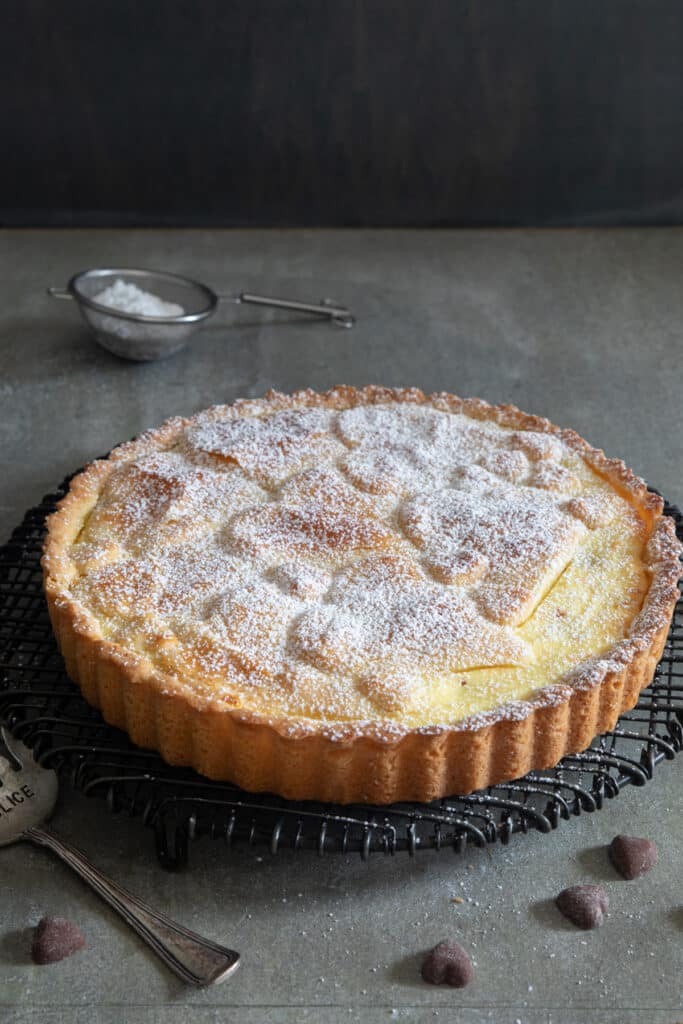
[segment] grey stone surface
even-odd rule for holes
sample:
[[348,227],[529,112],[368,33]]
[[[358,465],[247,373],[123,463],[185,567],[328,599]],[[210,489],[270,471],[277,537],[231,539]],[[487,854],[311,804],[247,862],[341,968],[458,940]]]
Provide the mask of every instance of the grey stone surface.
[[[681,355],[683,230],[548,232],[25,231],[0,233],[0,534],[6,535],[25,509],[73,468],[164,417],[268,389],[370,382],[418,386],[509,401],[576,429],[611,454],[618,454],[671,498],[681,503]],[[683,839],[682,760],[663,765],[645,790],[627,790],[601,812],[572,820],[550,835],[516,836],[506,849],[371,859],[263,854],[202,840],[192,847],[190,871],[172,876],[157,867],[150,834],[139,821],[110,816],[102,803],[65,789],[53,825],[111,875],[181,921],[242,951],[244,963],[232,981],[207,991],[189,991],[176,981],[78,880],[42,851],[22,846],[0,851],[0,1020],[20,1024],[75,1022],[304,1022],[457,1021],[461,1024],[677,1024],[683,1020],[681,854]],[[328,293],[354,307],[360,322],[352,332],[227,305],[184,353],[166,362],[137,367],[96,348],[73,308],[46,299],[45,285],[62,285],[79,268],[117,263],[165,268],[194,275],[220,290],[258,289],[315,300]],[[70,960],[47,968],[30,965],[28,930],[44,912],[67,916],[83,927],[89,947]],[[425,986],[417,974],[422,953],[447,935],[463,942],[477,963],[476,981],[461,992]],[[603,881],[612,905],[607,923],[598,932],[580,933],[558,916],[550,902],[560,889],[578,881]],[[620,880],[607,861],[604,846],[620,830],[658,839],[661,861],[651,874],[633,883]]]

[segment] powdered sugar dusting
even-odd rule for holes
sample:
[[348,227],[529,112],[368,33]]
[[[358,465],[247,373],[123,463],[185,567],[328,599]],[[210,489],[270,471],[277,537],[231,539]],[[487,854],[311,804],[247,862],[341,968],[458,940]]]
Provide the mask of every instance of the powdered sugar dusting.
[[444,578],[444,567],[452,569],[454,581],[460,574],[473,586],[470,593],[486,617],[514,626],[524,620],[568,562],[583,529],[580,523],[564,512],[546,494],[537,494],[530,488],[517,488],[502,480],[469,474],[456,481],[456,486],[413,499],[402,506],[399,515],[400,522],[408,537],[425,552],[426,564],[438,578]]
[[246,417],[221,420],[199,416],[196,424],[188,432],[187,438],[191,451],[195,449],[217,459],[240,466],[248,475],[269,487],[276,487],[295,471],[311,463],[332,460],[341,448],[329,432],[333,413],[320,409],[285,410],[269,417]]
[[172,448],[120,455],[71,554],[78,573],[72,594],[98,618],[104,635],[207,697],[234,707],[277,707],[283,714],[339,722],[410,720],[419,726],[491,710],[503,701],[532,695],[545,668],[543,645],[550,637],[560,653],[550,684],[580,657],[599,655],[638,605],[637,573],[619,616],[603,614],[596,585],[573,619],[563,606],[568,569],[589,584],[621,557],[608,534],[615,517],[633,523],[629,507],[557,438],[533,431],[512,431],[487,421],[412,403],[360,406],[339,411],[307,407],[270,410],[248,402],[241,408],[215,408],[194,418]]
[[326,603],[305,613],[295,626],[294,643],[300,655],[325,672],[360,678],[367,693],[369,680],[381,679],[385,689],[394,682],[405,690],[411,678],[442,672],[451,673],[483,665],[523,664],[533,658],[529,647],[508,630],[484,621],[465,592],[433,584],[415,571],[414,563],[404,556],[380,555],[363,559],[338,575]]

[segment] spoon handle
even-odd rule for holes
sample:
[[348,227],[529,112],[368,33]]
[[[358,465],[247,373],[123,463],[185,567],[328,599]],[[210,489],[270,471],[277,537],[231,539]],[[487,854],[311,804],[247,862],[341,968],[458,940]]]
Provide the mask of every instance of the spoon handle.
[[204,986],[223,980],[234,972],[239,963],[239,954],[206,939],[152,910],[126,890],[117,885],[96,869],[84,855],[60,839],[48,829],[37,827],[24,832],[22,838],[53,851],[118,912],[121,916],[183,981],[196,986]]

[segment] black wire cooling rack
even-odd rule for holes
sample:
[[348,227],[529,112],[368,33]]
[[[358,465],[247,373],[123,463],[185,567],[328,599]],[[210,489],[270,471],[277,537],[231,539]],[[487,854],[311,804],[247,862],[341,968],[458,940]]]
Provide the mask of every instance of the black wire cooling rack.
[[[683,746],[683,601],[679,600],[665,651],[651,686],[644,691],[636,708],[621,717],[615,729],[596,739],[588,751],[564,758],[554,770],[531,773],[524,778],[462,797],[444,799],[430,804],[408,803],[389,806],[340,806],[288,801],[269,794],[250,794],[232,785],[210,781],[189,770],[168,767],[155,753],[135,748],[124,733],[107,725],[85,701],[66,675],[52,635],[42,590],[39,562],[46,518],[68,486],[68,478],[55,493],[48,494],[39,505],[29,510],[0,553],[0,715],[15,736],[31,747],[42,764],[70,777],[73,785],[88,795],[104,797],[112,811],[140,817],[154,830],[158,859],[167,868],[179,868],[187,862],[190,841],[206,835],[222,842],[227,849],[240,842],[269,848],[273,854],[284,848],[317,850],[318,854],[358,852],[364,858],[377,851],[387,854],[449,848],[462,852],[468,844],[506,843],[513,832],[550,831],[573,815],[597,810],[627,784],[645,785],[663,759],[672,759]],[[683,536],[683,516],[674,506],[665,509],[675,519],[679,536]]]

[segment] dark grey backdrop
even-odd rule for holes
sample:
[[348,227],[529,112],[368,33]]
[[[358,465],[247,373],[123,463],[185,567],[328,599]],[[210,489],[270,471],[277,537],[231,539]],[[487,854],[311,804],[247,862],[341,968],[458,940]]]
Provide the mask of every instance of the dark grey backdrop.
[[385,225],[683,223],[683,3],[679,0],[265,0],[87,0],[5,0],[0,5],[0,140],[0,222],[7,224],[297,224]]

